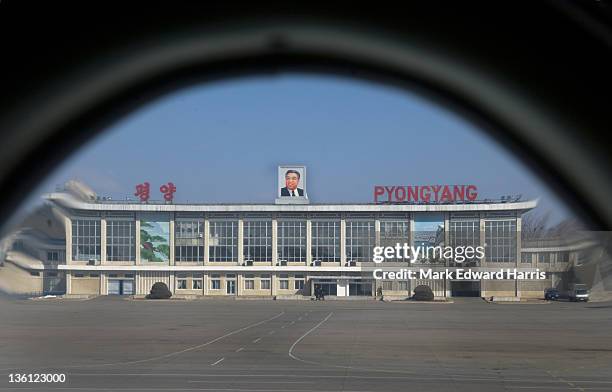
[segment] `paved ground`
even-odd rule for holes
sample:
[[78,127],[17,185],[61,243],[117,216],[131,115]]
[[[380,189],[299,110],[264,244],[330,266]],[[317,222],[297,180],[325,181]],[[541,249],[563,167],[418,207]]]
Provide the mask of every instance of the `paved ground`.
[[[213,300],[158,302],[124,300],[120,298],[98,298],[86,301],[12,301],[0,299],[0,390],[37,389],[43,390],[212,391],[479,391],[515,390],[570,391],[612,390],[612,303],[490,304],[478,299],[461,300],[451,304],[415,304],[368,301],[249,301]],[[38,373],[59,372],[67,374],[67,382],[63,384],[10,384],[9,373]]]

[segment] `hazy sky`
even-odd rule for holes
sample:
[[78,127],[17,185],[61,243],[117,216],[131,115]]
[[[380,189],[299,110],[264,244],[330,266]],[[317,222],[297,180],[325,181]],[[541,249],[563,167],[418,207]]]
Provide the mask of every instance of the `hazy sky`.
[[566,214],[564,209],[539,181],[509,154],[470,123],[434,103],[406,92],[355,80],[311,75],[287,74],[229,81],[197,86],[168,95],[140,109],[117,123],[71,158],[41,187],[40,192],[54,191],[55,186],[73,178],[84,181],[99,194],[117,199],[134,198],[135,185],[147,181],[151,183],[151,199],[160,199],[159,186],[170,181],[177,185],[176,202],[273,202],[276,195],[277,168],[278,164],[304,164],[308,171],[308,194],[312,202],[373,202],[373,185],[476,184],[479,189],[479,198],[498,198],[502,195],[523,194],[523,199],[540,198],[541,208],[553,210],[557,220]]

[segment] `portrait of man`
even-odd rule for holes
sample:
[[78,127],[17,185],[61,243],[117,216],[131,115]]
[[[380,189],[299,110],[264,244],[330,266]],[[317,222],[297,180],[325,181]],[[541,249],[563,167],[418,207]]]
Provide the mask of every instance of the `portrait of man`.
[[304,190],[299,187],[301,176],[300,172],[296,170],[290,169],[285,172],[285,187],[281,188],[281,197],[291,197],[304,196]]

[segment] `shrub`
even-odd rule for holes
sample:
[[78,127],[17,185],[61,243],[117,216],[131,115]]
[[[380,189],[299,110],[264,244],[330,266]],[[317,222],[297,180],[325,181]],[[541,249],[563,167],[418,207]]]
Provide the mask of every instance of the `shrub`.
[[434,299],[434,295],[430,287],[425,285],[418,285],[414,290],[414,292],[413,299],[417,301],[433,301]]
[[155,282],[150,290],[150,294],[149,294],[145,297],[148,299],[169,299],[172,295],[172,294],[165,283],[161,282]]

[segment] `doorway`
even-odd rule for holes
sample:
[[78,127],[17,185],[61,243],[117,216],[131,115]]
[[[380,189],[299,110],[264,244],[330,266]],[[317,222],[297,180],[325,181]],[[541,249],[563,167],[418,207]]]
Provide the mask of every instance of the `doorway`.
[[481,297],[481,282],[477,280],[472,281],[451,281],[451,297]]

